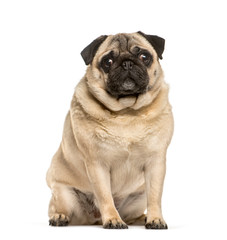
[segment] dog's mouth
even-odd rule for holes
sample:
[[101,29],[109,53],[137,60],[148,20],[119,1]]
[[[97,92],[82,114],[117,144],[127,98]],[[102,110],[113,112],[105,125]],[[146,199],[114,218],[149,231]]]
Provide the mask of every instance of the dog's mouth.
[[147,91],[147,84],[138,84],[138,82],[133,79],[129,77],[119,83],[115,84],[107,84],[106,89],[109,94],[117,98],[127,97],[132,96],[137,97],[138,95],[143,93]]
[[138,95],[146,92],[149,82],[149,78],[146,70],[140,68],[136,66],[130,71],[124,71],[120,68],[119,70],[119,67],[116,71],[110,72],[108,78],[106,86],[107,92],[111,95],[117,98],[127,97],[132,96],[138,96]]
[[107,87],[106,91],[112,96],[118,99],[120,98],[133,97],[137,97],[141,94],[145,93],[146,92],[148,88],[147,87],[145,88],[140,88],[139,86],[135,86],[132,88],[125,88],[124,84],[123,86],[118,88],[116,91],[112,89],[110,89]]
[[136,85],[135,81],[129,77],[128,79],[127,77],[126,81],[125,79],[121,87],[122,90],[125,91],[133,91],[135,89]]
[[131,97],[136,97],[136,98],[140,95],[138,94],[123,94],[125,95],[120,95],[119,94],[118,99],[122,98]]

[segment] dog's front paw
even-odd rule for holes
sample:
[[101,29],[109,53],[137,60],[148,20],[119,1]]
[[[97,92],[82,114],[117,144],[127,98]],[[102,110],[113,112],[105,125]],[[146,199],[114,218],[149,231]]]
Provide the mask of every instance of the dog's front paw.
[[103,227],[106,229],[127,229],[128,227],[122,220],[115,218],[111,219],[110,219],[103,224]]
[[69,223],[69,217],[63,214],[56,214],[52,216],[49,221],[49,225],[52,226],[67,226]]
[[164,220],[160,218],[156,218],[150,221],[145,223],[145,228],[148,229],[168,229],[168,227]]

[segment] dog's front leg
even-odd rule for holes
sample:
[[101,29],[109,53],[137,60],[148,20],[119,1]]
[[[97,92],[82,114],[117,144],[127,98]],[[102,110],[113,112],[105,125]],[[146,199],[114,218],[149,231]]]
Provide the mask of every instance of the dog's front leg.
[[163,188],[164,179],[166,170],[166,165],[165,156],[162,156],[158,154],[156,156],[152,158],[151,162],[146,166],[145,171],[146,193],[147,191],[147,215],[145,227],[148,229],[168,229],[167,225],[164,220],[162,215],[161,204],[161,200]]
[[97,199],[100,210],[102,217],[103,227],[105,228],[116,229],[123,229],[128,228],[127,226],[122,220],[118,212],[115,207],[111,191],[110,177],[110,173],[109,169],[101,164],[101,163],[97,161],[95,162],[90,162],[86,164],[87,171],[89,178],[90,182],[91,182],[96,199]]

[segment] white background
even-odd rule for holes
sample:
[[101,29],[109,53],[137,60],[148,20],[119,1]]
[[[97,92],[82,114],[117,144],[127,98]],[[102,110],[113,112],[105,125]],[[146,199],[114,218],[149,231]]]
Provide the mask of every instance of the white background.
[[[217,239],[226,239],[227,190],[227,149],[227,113],[227,76],[226,72],[227,44],[226,24],[227,18],[225,1],[188,1],[134,0],[90,1],[51,1],[47,0],[31,1],[4,1],[0,2],[0,165],[0,239],[66,239],[91,238],[112,239],[135,238],[164,239],[204,239],[210,237]],[[169,227],[167,231],[150,231],[140,227],[132,227],[128,230],[105,230],[98,226],[82,227],[52,228],[48,226],[47,210],[51,192],[45,184],[45,175],[51,160],[61,140],[64,119],[69,107],[74,88],[85,72],[86,67],[80,55],[81,50],[97,37],[103,34],[114,34],[120,32],[135,32],[139,30],[151,34],[158,35],[166,39],[166,47],[161,63],[165,72],[165,78],[170,86],[170,98],[175,118],[175,133],[168,152],[167,174],[165,183],[163,199],[163,213]]]

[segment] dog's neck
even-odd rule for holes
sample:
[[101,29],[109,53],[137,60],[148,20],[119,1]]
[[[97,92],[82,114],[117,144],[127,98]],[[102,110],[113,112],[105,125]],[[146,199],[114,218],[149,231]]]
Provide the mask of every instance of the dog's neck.
[[[115,114],[121,114],[122,112],[126,113],[127,111],[131,112],[133,111],[142,114],[148,110],[147,108],[153,108],[154,116],[158,109],[159,112],[168,102],[168,86],[161,78],[159,83],[155,84],[149,91],[136,97],[128,97],[117,99],[113,97],[109,94],[103,89],[99,87],[94,88],[93,86],[91,89],[85,76],[76,87],[74,96],[80,104],[86,113],[87,113],[93,117],[98,118],[107,118]],[[160,104],[164,106],[160,106]]]

